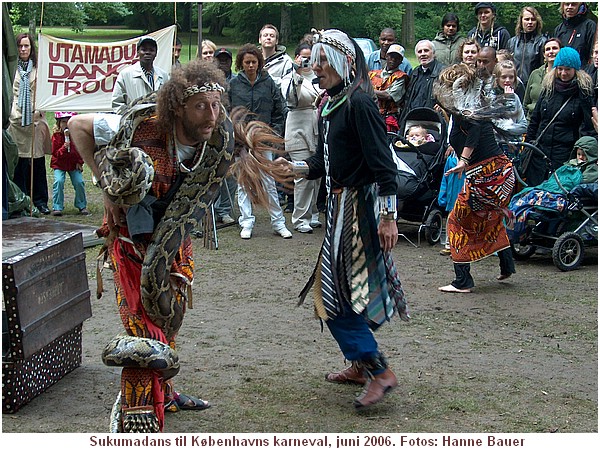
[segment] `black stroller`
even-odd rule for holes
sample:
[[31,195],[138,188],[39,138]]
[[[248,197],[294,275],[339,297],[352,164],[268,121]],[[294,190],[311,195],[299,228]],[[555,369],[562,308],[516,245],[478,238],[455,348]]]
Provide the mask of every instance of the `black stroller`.
[[[568,174],[560,169],[551,173],[550,179],[541,185],[523,190],[512,198],[510,208],[515,214],[517,219],[512,228],[507,230],[510,238],[513,255],[516,260],[527,260],[540,248],[551,253],[554,265],[563,272],[576,269],[583,260],[585,247],[598,247],[598,183],[581,184],[574,188],[566,183]],[[549,160],[540,149],[530,144],[510,143],[516,147],[525,147],[543,157],[550,169]],[[520,175],[519,170],[515,170],[519,182],[526,186]],[[588,162],[595,165],[595,160]]]
[[[415,247],[420,246],[421,231],[429,243],[433,245],[439,242],[444,221],[442,209],[437,202],[437,198],[443,174],[447,144],[447,124],[441,115],[431,108],[416,108],[408,113],[402,125],[398,134],[389,133],[389,140],[396,156],[396,161],[398,168],[399,188],[397,194],[398,208],[398,217],[408,222],[415,222],[419,224],[417,246],[404,235],[400,234]],[[415,146],[403,138],[412,125],[419,125],[425,128],[434,140],[419,146]]]

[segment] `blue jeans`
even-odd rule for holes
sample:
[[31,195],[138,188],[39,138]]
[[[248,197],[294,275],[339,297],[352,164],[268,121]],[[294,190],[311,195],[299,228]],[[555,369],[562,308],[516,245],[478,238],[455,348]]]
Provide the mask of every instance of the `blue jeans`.
[[325,321],[332,335],[337,342],[345,358],[350,361],[365,361],[370,359],[378,354],[378,345],[376,340],[364,317],[351,311],[344,316],[339,316],[334,319],[330,319]]
[[54,169],[53,198],[52,196],[53,204],[52,209],[56,211],[62,211],[64,208],[64,187],[66,175],[64,174],[68,173],[75,191],[74,206],[79,210],[87,207],[87,204],[85,192],[85,185],[82,172],[78,170],[75,170],[67,172],[59,169]]

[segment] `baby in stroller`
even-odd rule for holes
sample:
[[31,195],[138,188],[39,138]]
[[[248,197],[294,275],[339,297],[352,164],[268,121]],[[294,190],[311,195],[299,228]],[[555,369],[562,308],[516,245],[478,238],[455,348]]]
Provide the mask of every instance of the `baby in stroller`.
[[554,262],[562,270],[570,270],[575,267],[574,262],[566,261],[566,257],[570,258],[576,253],[571,247],[567,256],[561,255],[563,241],[570,239],[569,246],[575,245],[582,253],[584,241],[597,243],[597,221],[598,143],[595,138],[587,136],[579,139],[574,146],[575,157],[568,161],[547,180],[535,187],[525,188],[513,197],[509,206],[515,217],[514,225],[507,228],[508,235],[513,245],[514,255],[517,259],[526,259],[534,253],[537,247],[552,249]]
[[415,147],[420,146],[429,142],[435,142],[435,138],[424,126],[420,125],[413,125],[408,128],[405,139],[407,142],[398,141],[396,144],[396,147],[401,148],[406,148],[411,145]]
[[437,195],[443,173],[444,161],[444,155],[446,147],[446,124],[443,118],[434,110],[430,108],[415,108],[407,115],[398,135],[394,135],[392,141],[393,155],[398,167],[399,188],[397,193],[398,205],[398,217],[410,222],[419,222],[421,225],[419,231],[424,228],[427,241],[431,244],[438,242],[442,223],[442,213],[437,203]]

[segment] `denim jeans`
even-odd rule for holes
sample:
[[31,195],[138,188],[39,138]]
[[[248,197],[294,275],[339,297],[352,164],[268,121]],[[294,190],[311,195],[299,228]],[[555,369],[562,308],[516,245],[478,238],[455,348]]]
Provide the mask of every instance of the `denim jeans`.
[[75,170],[67,172],[59,169],[54,169],[53,198],[52,196],[53,204],[52,209],[56,211],[60,211],[64,210],[64,188],[66,173],[68,173],[75,191],[74,206],[79,210],[87,207],[87,204],[85,190],[85,185],[82,172],[78,170]]

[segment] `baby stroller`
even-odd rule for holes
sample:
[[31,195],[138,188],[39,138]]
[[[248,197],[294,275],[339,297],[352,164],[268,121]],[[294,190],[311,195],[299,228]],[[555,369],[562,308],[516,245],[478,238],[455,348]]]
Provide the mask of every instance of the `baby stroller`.
[[[442,209],[437,203],[437,198],[442,177],[447,145],[447,124],[441,115],[431,108],[415,108],[407,114],[398,134],[389,133],[389,139],[398,168],[399,188],[397,194],[397,209],[399,218],[409,222],[415,222],[419,224],[417,245],[413,244],[405,235],[400,235],[413,245],[420,246],[421,231],[427,241],[432,245],[439,242],[444,219]],[[418,146],[413,145],[404,138],[409,128],[414,125],[419,125],[425,128],[434,141]]]
[[[596,247],[598,243],[598,183],[579,184],[580,168],[564,166],[552,173],[548,180],[533,188],[524,189],[512,198],[509,208],[516,216],[515,226],[507,228],[513,255],[516,260],[528,260],[539,248],[551,252],[554,265],[563,272],[576,269],[583,260],[585,247]],[[597,161],[589,161],[591,165]]]

